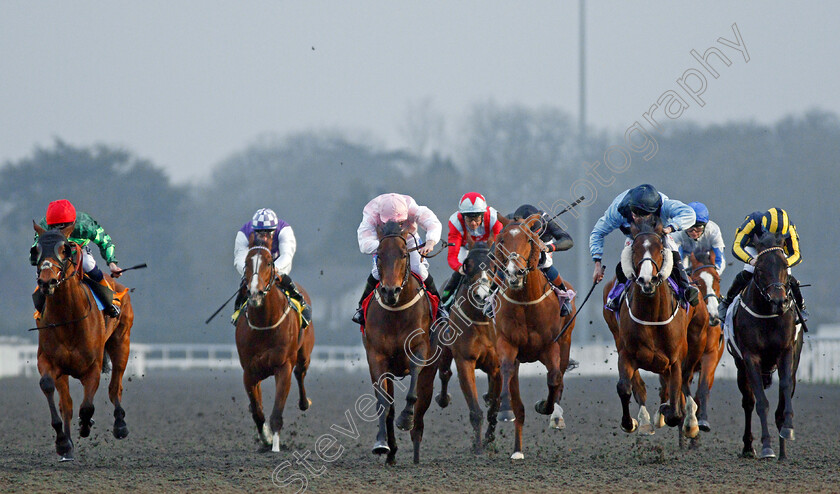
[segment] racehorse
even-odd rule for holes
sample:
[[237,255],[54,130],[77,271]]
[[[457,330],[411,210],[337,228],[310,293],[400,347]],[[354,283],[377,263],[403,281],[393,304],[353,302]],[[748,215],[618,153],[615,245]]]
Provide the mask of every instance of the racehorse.
[[739,306],[730,309],[730,313],[735,310],[732,329],[734,337],[730,349],[736,363],[738,386],[741,392],[745,419],[742,456],[755,457],[755,451],[752,446],[751,417],[754,406],[760,419],[762,432],[761,440],[762,444],[761,458],[774,458],[775,454],[771,446],[767,420],[768,400],[763,390],[771,385],[773,371],[778,369],[779,381],[779,402],[774,415],[780,438],[780,460],[786,459],[785,440],[794,440],[792,398],[794,394],[803,336],[800,326],[795,324],[794,303],[789,284],[788,263],[782,245],[782,236],[767,232],[756,243],[757,254],[754,275],[750,283],[741,294]]
[[[690,275],[695,284],[699,287],[702,297],[706,304],[709,316],[708,328],[706,332],[705,347],[700,362],[698,388],[696,399],[698,407],[697,419],[700,430],[706,432],[711,430],[707,412],[708,396],[714,383],[714,377],[715,371],[723,355],[725,348],[722,329],[718,315],[718,306],[720,294],[720,278],[715,265],[715,255],[712,250],[704,254],[691,253],[690,258]],[[689,382],[693,377],[693,373],[689,378]]]
[[[246,256],[244,277],[248,291],[247,308],[241,311],[236,324],[235,339],[240,362],[243,372],[243,381],[250,404],[250,408],[260,441],[266,450],[270,445],[273,452],[280,452],[279,433],[283,425],[283,412],[290,389],[293,369],[298,385],[300,410],[306,411],[312,403],[306,396],[304,381],[309,365],[314,342],[314,328],[312,322],[303,329],[301,319],[293,308],[289,296],[278,287],[278,279],[271,250],[273,240],[270,232],[257,231],[249,238],[249,249]],[[269,424],[266,423],[262,407],[261,382],[274,375],[276,393]],[[307,303],[311,304],[308,293],[298,285]]]
[[406,398],[406,405],[396,422],[398,429],[410,431],[414,449],[414,463],[420,463],[420,449],[424,428],[424,416],[431,402],[436,368],[432,355],[435,348],[430,337],[433,320],[425,289],[419,279],[411,274],[407,241],[408,231],[397,222],[389,221],[378,229],[379,243],[376,260],[380,281],[367,305],[363,338],[371,378],[377,397],[379,415],[378,432],[373,448],[373,454],[387,454],[386,463],[394,465],[397,445],[394,433],[394,378],[411,376]]
[[555,429],[563,429],[565,425],[559,403],[562,396],[563,386],[563,376],[568,366],[573,324],[562,337],[555,341],[564,325],[571,316],[560,317],[560,302],[545,275],[537,268],[544,245],[532,231],[532,227],[541,219],[538,213],[525,219],[514,219],[500,232],[494,250],[494,258],[505,278],[499,281],[501,288],[495,298],[496,347],[502,374],[500,419],[507,422],[515,421],[514,452],[510,459],[525,459],[522,450],[522,429],[525,417],[524,408],[520,395],[518,372],[520,362],[531,362],[540,361],[547,369],[548,397],[535,404],[535,409],[539,414],[550,415],[549,425]]
[[[704,312],[696,318],[697,310],[682,310],[676,295],[668,285],[667,280],[673,268],[672,253],[666,249],[661,222],[655,217],[631,226],[632,241],[625,248],[621,257],[621,268],[629,282],[616,324],[614,313],[604,308],[604,317],[615,339],[618,356],[619,381],[616,388],[622,404],[621,429],[628,433],[635,432],[639,427],[642,434],[653,434],[653,429],[646,407],[646,390],[638,369],[643,369],[659,374],[662,383],[660,412],[667,426],[683,425],[680,441],[682,446],[683,435],[693,439],[699,432],[693,412],[695,405],[689,395],[689,418],[684,425],[688,379],[683,380],[684,368],[689,352],[688,323],[696,320],[700,327],[691,331],[698,336],[705,336],[704,316],[707,325],[708,315]],[[639,421],[630,417],[629,406],[631,387],[636,401],[640,405]],[[705,344],[705,337],[702,346],[696,341],[692,351],[697,361]],[[604,290],[604,302],[610,290],[609,284]]]
[[[129,356],[130,336],[134,315],[127,289],[106,275],[117,292],[127,292],[122,297],[121,312],[118,318],[105,318],[97,308],[92,292],[83,282],[82,247],[67,240],[73,229],[72,225],[60,230],[45,230],[33,222],[34,228],[39,237],[33,253],[37,260],[38,288],[47,299],[40,317],[36,321],[39,332],[39,343],[37,353],[37,365],[41,377],[39,385],[48,400],[52,426],[56,432],[56,450],[62,461],[74,460],[74,448],[70,431],[73,408],[68,381],[69,375],[81,381],[85,396],[79,409],[80,437],[88,437],[93,423],[94,406],[93,399],[99,385],[101,373],[107,372],[106,353],[112,363],[109,397],[115,408],[113,434],[118,440],[127,437],[128,431],[122,406],[122,379]],[[55,406],[54,393],[58,389],[60,416]]]
[[[482,452],[484,446],[494,442],[501,383],[499,360],[495,349],[496,333],[495,323],[482,312],[483,302],[489,294],[491,279],[489,248],[486,242],[467,242],[469,253],[464,262],[465,277],[455,293],[448,324],[439,336],[443,352],[439,362],[439,369],[442,389],[436,400],[442,408],[448,405],[447,383],[452,374],[450,369],[452,360],[456,363],[459,381],[470,411],[470,421],[474,431],[473,452],[477,454]],[[477,367],[488,375],[489,389],[483,400],[488,407],[487,416],[488,425],[483,446],[481,438],[482,414],[476,387],[475,372]]]

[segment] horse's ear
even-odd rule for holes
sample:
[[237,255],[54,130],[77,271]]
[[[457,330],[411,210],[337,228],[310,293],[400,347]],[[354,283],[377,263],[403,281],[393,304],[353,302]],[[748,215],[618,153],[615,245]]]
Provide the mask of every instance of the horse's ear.
[[35,231],[39,236],[44,234],[46,230],[36,223],[34,219],[33,221],[33,226]]
[[62,229],[61,232],[64,236],[66,238],[70,238],[71,235],[75,227],[75,223],[71,223],[71,224]]
[[253,245],[255,236],[255,232],[253,231],[249,234],[248,239],[248,241],[249,245]]
[[640,233],[640,229],[637,223],[635,222],[631,222],[630,225],[630,235],[634,237]]
[[530,229],[539,221],[541,220],[541,215],[540,213],[536,213],[529,216],[529,217],[524,220],[523,225]]
[[62,253],[65,258],[69,258],[72,256],[72,252],[73,250],[71,244],[67,242],[61,243],[62,247]]
[[700,262],[696,256],[694,252],[691,252],[689,256],[691,266],[695,266],[700,264]]
[[664,235],[663,231],[664,229],[663,225],[659,219],[660,218],[656,217],[654,222],[653,223],[653,227],[654,231],[657,235],[662,236]]

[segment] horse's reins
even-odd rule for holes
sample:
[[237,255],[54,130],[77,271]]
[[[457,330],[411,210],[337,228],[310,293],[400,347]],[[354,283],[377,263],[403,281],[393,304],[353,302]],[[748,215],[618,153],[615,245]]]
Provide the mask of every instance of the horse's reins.
[[[287,302],[285,310],[276,323],[270,326],[262,327],[254,326],[249,320],[247,306],[245,312],[245,317],[249,327],[254,330],[268,330],[276,328],[284,321],[291,309],[291,301],[287,298]],[[270,282],[266,285],[265,289],[259,291],[264,298],[276,284],[277,280],[276,272],[276,268],[273,262],[270,263],[271,269]],[[270,256],[273,258],[273,253],[266,246],[259,245],[249,248],[248,252],[260,249],[268,251]],[[251,297],[249,293],[249,301]],[[280,290],[281,294],[284,291]]]
[[[657,273],[661,272],[661,267],[650,257],[645,257],[635,264],[635,271],[638,272],[640,267],[643,263],[647,261],[651,262],[656,269]],[[665,254],[665,244],[663,238],[655,232],[640,232],[633,237],[632,241],[635,242],[636,238],[643,236],[655,235],[659,238],[663,245],[663,258]],[[651,282],[654,288],[658,287],[665,279],[660,276],[656,276],[656,281]],[[638,278],[635,279],[636,283],[638,284]]]
[[[654,326],[663,326],[671,323],[679,311],[680,307],[679,300],[675,305],[674,311],[670,317],[664,321],[647,321],[640,319],[633,314],[630,304],[630,294],[628,293],[625,300],[631,320],[639,324]],[[656,268],[657,272],[656,281],[650,282],[655,288],[665,281],[665,278],[659,276],[661,269],[659,265],[650,257],[645,257],[635,265],[636,273],[643,262],[650,261]],[[640,232],[633,237],[633,243],[639,236],[652,235],[657,236],[663,244],[663,256],[666,255],[665,250],[665,246],[663,238],[657,232]],[[635,281],[638,286],[639,284],[637,276]]]
[[[760,286],[756,280],[758,278],[754,277],[750,283],[755,286],[759,293],[765,300],[770,301],[769,295],[765,292],[772,287],[778,287],[787,291],[788,287],[786,283],[777,282],[769,284],[764,287]],[[753,317],[761,319],[767,319],[779,317],[791,309],[789,307],[783,309],[781,313],[767,315],[758,313],[746,305],[742,296],[739,300],[741,306]],[[758,253],[756,257],[756,261],[763,254],[774,251],[781,251],[784,255],[784,248],[776,246],[766,249]]]
[[[77,267],[81,265],[82,257],[81,245],[80,247],[77,243],[77,261],[73,261],[69,257],[58,263],[60,269],[59,271],[61,278],[55,286],[54,289],[61,285],[65,281],[73,277],[67,278],[66,271],[67,262],[76,267],[76,272],[72,273],[74,277],[78,271],[80,273],[79,277],[80,283],[84,274],[82,270]],[[27,329],[30,331],[45,329],[53,329],[57,327],[73,324],[81,321],[89,317],[92,311],[92,304],[91,300],[92,294],[92,290],[91,293],[86,293],[88,308],[84,316],[81,317],[74,320],[58,323],[51,323],[44,326]],[[40,275],[41,267],[40,269],[41,261],[38,264],[38,274]]]
[[[380,306],[385,309],[392,312],[398,312],[406,309],[414,305],[423,295],[426,289],[421,285],[420,289],[413,299],[405,304],[395,307],[389,306],[381,301],[381,297],[378,290],[374,290],[374,296]],[[400,288],[403,289],[408,282],[411,271],[409,253],[422,247],[426,243],[424,243],[407,250],[406,255],[402,258],[406,259],[405,274]],[[401,239],[407,244],[407,239],[401,234],[389,234],[383,236],[380,240],[391,237]],[[379,257],[377,254],[377,262],[379,261]]]

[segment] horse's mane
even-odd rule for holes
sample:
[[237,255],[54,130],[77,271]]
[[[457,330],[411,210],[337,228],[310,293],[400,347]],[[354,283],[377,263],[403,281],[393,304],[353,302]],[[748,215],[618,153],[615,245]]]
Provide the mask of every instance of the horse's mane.
[[643,219],[642,219],[636,223],[640,233],[648,233],[655,232],[657,228],[662,226],[660,216],[652,215]]
[[767,249],[774,247],[778,247],[782,245],[783,239],[781,235],[776,234],[769,232],[764,232],[756,241],[756,249],[760,252]]
[[380,232],[380,236],[383,237],[391,235],[402,236],[402,227],[397,221],[390,220],[384,224],[381,228]]

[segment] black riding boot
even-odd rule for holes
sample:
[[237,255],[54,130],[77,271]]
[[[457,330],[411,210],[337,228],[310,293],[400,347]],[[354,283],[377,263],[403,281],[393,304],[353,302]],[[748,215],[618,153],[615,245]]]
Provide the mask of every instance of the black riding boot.
[[671,276],[683,292],[683,299],[692,306],[696,306],[699,302],[699,289],[695,286],[691,284],[691,280],[686,271],[681,261],[681,257],[677,251],[672,251],[673,257],[673,266]]
[[[606,303],[606,307],[610,310],[617,313],[619,310],[619,305],[622,297],[620,295],[612,299],[608,299]],[[621,284],[626,284],[628,280],[625,275],[620,262],[616,266],[616,283]],[[626,286],[624,290],[627,290]]]
[[801,322],[805,322],[809,319],[809,314],[805,306],[804,299],[801,293],[800,284],[798,280],[794,276],[790,275],[790,286],[796,303],[799,309],[800,314]]
[[107,284],[103,277],[98,281],[90,276],[85,276],[84,280],[94,293],[100,300],[105,307],[102,312],[107,316],[114,318],[119,317],[120,311],[119,307],[114,304],[114,292]]
[[288,274],[285,274],[280,277],[279,287],[289,293],[290,297],[301,305],[301,315],[303,319],[303,327],[306,328],[312,320],[312,310],[310,305],[306,301],[302,294],[298,289],[293,281]]
[[455,270],[444,286],[441,296],[441,305],[449,308],[452,304],[454,300],[454,295],[464,275]]
[[[431,294],[435,296],[440,300],[440,295],[437,289],[433,278],[431,274],[429,274],[424,282],[426,290]],[[439,303],[438,308],[437,319],[444,318],[448,318],[449,316],[447,308],[441,303]]]
[[353,317],[352,316],[352,321],[360,325],[364,325],[364,315],[362,307],[363,302],[370,294],[375,288],[379,281],[371,274],[368,278],[362,295],[358,303],[357,309]]
[[[546,276],[551,286],[559,290],[565,291],[566,288],[558,271],[554,266],[540,269]],[[567,298],[561,307],[560,313],[561,317],[565,317],[571,313],[571,301]]]
[[37,289],[33,292],[32,297],[35,309],[39,314],[43,313],[45,305],[46,299],[46,295],[43,294],[40,289]]
[[720,302],[719,306],[718,315],[721,320],[724,321],[729,307],[734,299],[749,283],[753,277],[753,273],[743,270],[738,273],[727,293],[726,297]]

